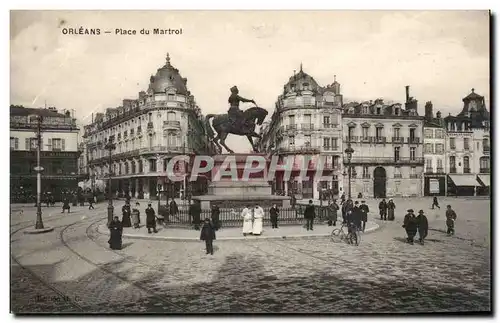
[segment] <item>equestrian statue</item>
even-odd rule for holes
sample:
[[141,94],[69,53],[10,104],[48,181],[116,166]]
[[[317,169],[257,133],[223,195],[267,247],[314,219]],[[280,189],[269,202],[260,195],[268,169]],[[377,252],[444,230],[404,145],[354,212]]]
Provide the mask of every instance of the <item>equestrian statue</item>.
[[[230,153],[235,153],[225,145],[225,140],[229,134],[233,134],[241,136],[246,136],[251,144],[254,152],[258,152],[257,144],[254,144],[253,137],[261,139],[261,135],[257,134],[255,130],[256,125],[262,125],[263,122],[268,113],[268,111],[262,108],[255,106],[244,111],[239,109],[239,104],[240,102],[256,104],[254,100],[248,100],[238,95],[239,91],[237,87],[233,86],[230,90],[231,94],[228,100],[230,107],[227,114],[216,115],[212,114],[207,115],[205,119],[205,126],[209,139],[213,141],[218,148],[220,153],[222,153],[222,146]],[[210,126],[209,120],[213,118],[212,126]],[[218,134],[215,136],[213,129]]]

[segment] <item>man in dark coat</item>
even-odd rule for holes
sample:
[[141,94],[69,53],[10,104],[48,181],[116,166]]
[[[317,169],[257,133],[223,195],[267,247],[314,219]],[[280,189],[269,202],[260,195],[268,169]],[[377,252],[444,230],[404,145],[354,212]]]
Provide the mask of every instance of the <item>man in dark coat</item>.
[[379,204],[380,220],[387,220],[387,204],[384,198]]
[[427,218],[424,214],[424,212],[423,210],[419,210],[419,214],[417,217],[417,222],[419,237],[419,241],[422,245],[424,244],[424,240],[426,237],[428,233],[428,222]]
[[93,194],[89,193],[87,194],[87,198],[89,205],[89,210],[92,209],[94,209],[93,202],[94,204],[94,198]]
[[344,204],[346,200],[345,194],[344,192],[341,196],[341,205],[343,205]]
[[173,198],[169,205],[169,215],[174,216],[176,216],[177,215],[179,211],[178,206],[174,199]]
[[355,201],[355,203],[354,207],[352,211],[352,216],[353,222],[358,230],[361,230],[362,222],[362,212],[360,208],[359,203],[358,201]]
[[343,224],[346,224],[347,222],[347,217],[349,212],[352,211],[352,210],[354,206],[351,199],[349,199],[343,203],[342,206],[342,210]]
[[390,221],[394,221],[395,217],[394,213],[395,208],[396,208],[394,203],[392,199],[391,198],[387,204],[388,216],[388,220]]
[[213,240],[217,239],[216,238],[216,235],[215,230],[211,223],[209,218],[206,218],[204,221],[203,227],[202,227],[200,236],[200,240],[205,241],[206,247],[206,254],[210,254],[213,255]]
[[337,213],[339,209],[339,207],[337,204],[335,198],[332,203],[329,205],[328,210],[329,215],[328,218],[328,226],[336,226],[337,219],[338,215]]
[[409,209],[407,214],[405,215],[403,227],[405,228],[408,238],[407,237],[407,242],[413,245],[414,243],[414,238],[416,234],[417,230],[417,222],[413,209]]
[[132,226],[131,221],[131,210],[129,202],[125,202],[127,203],[122,207],[122,226],[125,227],[130,227]]
[[363,233],[365,230],[367,219],[367,215],[369,212],[369,207],[366,205],[364,200],[360,202],[362,203],[361,204],[359,208],[361,212],[362,229]]
[[156,215],[154,210],[151,205],[152,204],[148,204],[148,206],[146,210],[145,209],[146,217],[146,225],[149,234],[151,233],[151,229],[153,229],[154,234],[155,233],[159,232],[156,229]]
[[435,206],[440,209],[440,208],[437,197],[435,195],[433,198],[433,202],[431,207],[433,210]]
[[279,210],[276,204],[273,204],[273,205],[270,210],[270,219],[272,226],[273,230],[275,227],[277,230],[278,226],[278,220]]
[[68,213],[70,213],[70,206],[69,199],[66,195],[63,200],[62,212],[63,214],[65,210],[68,210]]
[[120,250],[122,247],[122,234],[123,230],[121,222],[119,220],[118,216],[115,216],[111,222],[109,226],[110,234],[110,238],[108,241],[110,248],[114,250]]
[[200,230],[201,216],[201,206],[199,201],[196,201],[190,206],[189,211],[190,215],[192,219],[192,224],[194,225],[194,229],[196,230]]
[[213,204],[211,212],[211,217],[214,230],[217,231],[220,227],[220,210],[218,206]]
[[450,235],[454,235],[455,231],[454,228],[454,224],[457,217],[456,213],[455,212],[451,207],[451,205],[447,205],[446,216],[447,234]]
[[315,212],[315,208],[312,200],[309,200],[309,204],[306,207],[304,213],[304,217],[306,220],[306,227],[308,231],[311,230],[313,230],[313,225],[314,219],[316,215]]

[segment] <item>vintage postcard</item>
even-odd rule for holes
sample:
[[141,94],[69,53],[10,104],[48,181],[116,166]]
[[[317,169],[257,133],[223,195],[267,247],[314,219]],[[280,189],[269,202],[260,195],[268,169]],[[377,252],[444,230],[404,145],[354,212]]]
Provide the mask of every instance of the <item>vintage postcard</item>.
[[10,11],[10,301],[12,314],[98,313],[159,314],[241,313],[344,314],[492,314],[491,256],[491,175],[490,11],[164,11]]

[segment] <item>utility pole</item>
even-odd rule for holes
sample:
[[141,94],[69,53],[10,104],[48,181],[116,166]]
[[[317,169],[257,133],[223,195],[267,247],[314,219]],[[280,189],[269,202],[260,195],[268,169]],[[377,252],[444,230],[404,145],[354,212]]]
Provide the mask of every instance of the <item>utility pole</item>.
[[44,229],[42,218],[41,203],[41,172],[43,171],[43,167],[41,167],[40,162],[42,144],[41,127],[43,119],[41,115],[37,115],[37,165],[35,169],[37,173],[37,213],[35,229]]

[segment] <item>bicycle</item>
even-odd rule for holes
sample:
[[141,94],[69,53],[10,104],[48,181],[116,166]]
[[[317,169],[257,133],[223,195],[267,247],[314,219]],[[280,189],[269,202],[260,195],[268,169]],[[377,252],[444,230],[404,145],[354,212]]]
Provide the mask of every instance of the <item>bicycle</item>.
[[350,226],[343,223],[340,229],[338,228],[334,229],[331,234],[331,238],[332,242],[338,242],[345,241],[349,244],[352,244],[358,246],[361,240],[361,236],[359,230],[351,224],[353,226],[352,230],[355,232],[350,232],[348,231],[347,233],[343,230],[344,228]]

